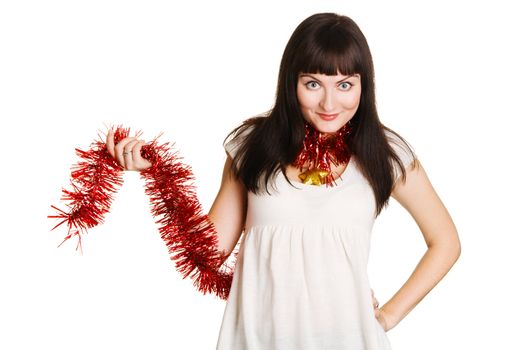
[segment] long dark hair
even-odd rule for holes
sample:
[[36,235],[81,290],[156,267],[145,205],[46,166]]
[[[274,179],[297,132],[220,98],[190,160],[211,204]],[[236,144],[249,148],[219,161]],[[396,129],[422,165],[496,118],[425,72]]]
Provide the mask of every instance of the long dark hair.
[[[381,123],[376,109],[374,71],[371,53],[365,37],[355,22],[348,17],[332,13],[319,13],[309,17],[298,25],[287,44],[280,65],[275,103],[272,109],[264,114],[247,120],[231,132],[226,138],[244,136],[233,160],[232,169],[248,190],[256,194],[268,190],[269,185],[276,174],[281,171],[287,179],[285,168],[293,162],[302,146],[305,133],[304,125],[305,121],[300,109],[296,91],[299,73],[316,73],[328,75],[342,75],[361,74],[361,94],[359,106],[350,122],[352,129],[349,146],[358,167],[373,189],[376,205],[376,216],[387,206],[394,182],[393,161],[398,164],[404,182],[405,178],[405,170],[401,160],[388,143],[385,130],[389,131],[398,137],[407,144],[401,136]],[[407,149],[414,156],[412,149]]]

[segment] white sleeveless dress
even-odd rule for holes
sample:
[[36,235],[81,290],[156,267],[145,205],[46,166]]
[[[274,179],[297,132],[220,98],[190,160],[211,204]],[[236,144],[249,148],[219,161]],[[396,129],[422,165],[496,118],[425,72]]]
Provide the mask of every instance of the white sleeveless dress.
[[[278,191],[270,191],[271,195],[248,193],[248,205],[245,229],[241,239],[230,292],[225,309],[216,350],[389,350],[391,346],[385,331],[375,317],[367,271],[371,233],[374,222],[374,196],[371,188],[356,166],[353,156],[346,168],[334,187],[307,185],[292,181],[295,188],[290,185],[281,172],[276,178],[275,184]],[[392,145],[406,168],[413,160],[405,150],[393,143]],[[232,141],[225,145],[226,152],[233,158],[236,148],[236,142]],[[399,170],[394,168],[398,178]]]

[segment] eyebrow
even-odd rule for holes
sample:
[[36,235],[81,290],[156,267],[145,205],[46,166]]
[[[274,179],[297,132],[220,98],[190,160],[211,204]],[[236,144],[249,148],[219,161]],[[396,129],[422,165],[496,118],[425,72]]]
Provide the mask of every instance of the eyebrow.
[[[319,82],[320,82],[320,80],[309,74],[301,74],[300,73],[299,78],[305,77],[309,77]],[[342,82],[350,78],[354,77],[358,77],[358,74],[352,74],[354,75],[349,75],[344,78],[341,80],[337,82],[337,84]]]

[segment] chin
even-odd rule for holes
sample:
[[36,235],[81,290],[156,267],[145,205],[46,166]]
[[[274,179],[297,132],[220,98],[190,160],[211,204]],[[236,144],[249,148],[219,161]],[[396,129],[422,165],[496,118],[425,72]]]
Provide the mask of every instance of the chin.
[[313,125],[315,129],[322,133],[326,133],[330,134],[335,133],[344,125],[342,125],[339,123],[338,125],[330,125],[326,123],[326,125],[321,123],[315,123],[311,124]]

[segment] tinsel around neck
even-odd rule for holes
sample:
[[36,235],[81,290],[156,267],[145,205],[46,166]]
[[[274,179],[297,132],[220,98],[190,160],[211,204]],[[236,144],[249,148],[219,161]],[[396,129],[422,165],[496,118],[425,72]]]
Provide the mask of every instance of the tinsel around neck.
[[[301,171],[306,170],[304,174],[316,172],[325,174],[320,178],[320,182],[326,183],[327,186],[331,186],[335,180],[331,170],[332,163],[336,166],[347,163],[350,159],[351,155],[351,151],[349,147],[350,135],[352,130],[350,122],[347,123],[334,133],[322,133],[306,122],[305,125],[305,135],[302,147],[293,164],[296,167]],[[315,183],[309,181],[309,183],[318,185],[321,183]],[[306,181],[301,174],[301,178],[305,183]]]

